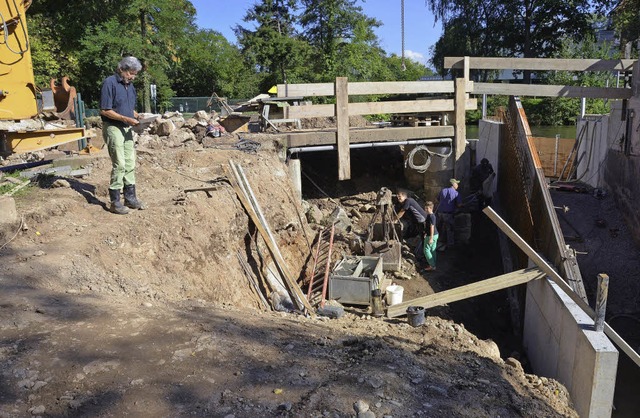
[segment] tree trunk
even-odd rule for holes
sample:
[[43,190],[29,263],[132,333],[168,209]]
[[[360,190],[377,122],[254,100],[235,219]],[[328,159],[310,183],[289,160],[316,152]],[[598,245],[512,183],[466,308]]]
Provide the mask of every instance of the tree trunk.
[[[151,113],[150,86],[150,81],[148,72],[143,67],[142,77],[143,87],[141,96],[143,112],[147,113]],[[146,13],[144,10],[140,10],[141,35],[142,41],[142,45],[146,45],[147,32]]]

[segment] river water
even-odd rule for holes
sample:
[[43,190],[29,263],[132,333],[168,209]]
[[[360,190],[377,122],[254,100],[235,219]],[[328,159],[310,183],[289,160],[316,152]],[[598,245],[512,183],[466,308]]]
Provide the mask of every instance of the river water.
[[[530,126],[533,136],[540,137],[544,137],[555,138],[556,135],[559,134],[561,138],[570,138],[575,139],[576,135],[576,125],[570,126]],[[479,129],[477,125],[466,125],[467,133],[467,138],[478,138]]]

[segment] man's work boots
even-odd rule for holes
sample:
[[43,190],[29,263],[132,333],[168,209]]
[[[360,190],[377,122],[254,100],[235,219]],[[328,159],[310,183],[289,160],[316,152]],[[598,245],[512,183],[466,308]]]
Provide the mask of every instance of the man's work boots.
[[120,190],[109,189],[110,202],[111,202],[110,210],[112,213],[119,214],[123,215],[129,212],[128,208],[123,205],[120,200],[121,197]]
[[137,199],[135,185],[125,185],[123,189],[124,195],[125,206],[132,209],[145,209],[144,203]]

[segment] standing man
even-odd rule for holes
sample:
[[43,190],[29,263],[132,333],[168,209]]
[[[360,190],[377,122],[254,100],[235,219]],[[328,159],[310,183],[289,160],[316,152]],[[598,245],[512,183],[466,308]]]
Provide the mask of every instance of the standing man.
[[439,227],[439,231],[445,234],[446,241],[446,245],[452,247],[454,244],[454,216],[456,209],[462,206],[462,200],[457,190],[460,182],[459,180],[452,178],[450,181],[451,186],[447,188],[442,189],[438,196],[438,210],[437,208]]
[[[135,184],[135,165],[136,159],[132,127],[139,124],[138,114],[135,110],[137,97],[135,88],[132,82],[142,67],[140,61],[132,56],[124,58],[119,62],[115,73],[104,80],[102,86],[100,104],[100,113],[103,124],[103,139],[108,148],[112,164],[112,169],[109,189],[110,203],[111,201],[110,211],[117,214],[126,214],[130,211],[126,208],[139,209],[144,209],[143,203],[137,199]],[[124,206],[121,201],[121,188],[124,193]]]
[[488,159],[487,158],[483,158],[480,163],[473,168],[470,180],[470,191],[477,194],[480,208],[480,210],[490,204],[491,197],[486,195],[484,189],[484,183],[494,172],[493,168]]

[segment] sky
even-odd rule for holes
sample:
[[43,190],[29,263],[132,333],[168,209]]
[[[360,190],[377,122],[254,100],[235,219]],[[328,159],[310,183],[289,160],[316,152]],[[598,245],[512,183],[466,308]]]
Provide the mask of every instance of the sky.
[[[439,22],[435,26],[433,16],[426,5],[424,0],[405,0],[405,56],[426,65],[429,58],[429,49],[437,40],[441,33],[441,26]],[[242,19],[250,7],[259,0],[190,0],[197,10],[196,23],[200,28],[218,31],[232,43],[238,42],[231,28],[237,25],[249,27]],[[402,51],[401,32],[401,0],[359,0],[356,4],[362,8],[365,15],[381,21],[383,25],[375,30],[380,42],[381,47],[389,54],[394,53],[400,56]]]

